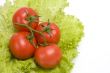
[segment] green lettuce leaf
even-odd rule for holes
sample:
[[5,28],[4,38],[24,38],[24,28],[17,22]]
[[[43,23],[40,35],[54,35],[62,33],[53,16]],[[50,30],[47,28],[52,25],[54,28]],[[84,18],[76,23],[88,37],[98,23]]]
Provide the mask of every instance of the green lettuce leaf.
[[[76,17],[68,15],[65,15],[65,13],[63,11],[65,7],[69,5],[67,1],[68,0],[16,0],[14,5],[11,5],[10,1],[8,0],[6,0],[6,4],[2,7],[0,7],[0,73],[70,73],[73,66],[72,60],[76,57],[78,53],[77,48],[78,44],[81,39],[83,35],[83,30],[84,28],[81,22]],[[34,60],[33,58],[23,61],[12,58],[12,57],[9,51],[8,45],[10,37],[12,36],[15,31],[15,30],[12,25],[12,17],[14,12],[15,12],[18,8],[26,6],[27,6],[32,8],[38,12],[41,17],[42,22],[43,21],[47,21],[49,18],[51,22],[55,22],[60,27],[61,33],[61,39],[58,45],[60,46],[63,53],[63,55],[62,59],[60,63],[56,68],[52,69],[44,69],[35,64],[33,60]]]

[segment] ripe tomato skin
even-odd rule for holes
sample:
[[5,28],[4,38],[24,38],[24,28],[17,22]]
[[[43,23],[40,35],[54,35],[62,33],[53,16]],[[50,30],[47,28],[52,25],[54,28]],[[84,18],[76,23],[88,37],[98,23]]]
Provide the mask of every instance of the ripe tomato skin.
[[[28,39],[27,41],[27,36],[30,34],[27,32],[17,32],[19,33],[15,33],[11,38],[9,42],[9,47],[12,54],[12,55],[18,59],[21,59],[22,60],[30,58],[32,55],[33,57],[34,51],[35,53],[35,48],[29,41]],[[34,37],[33,41],[36,45],[36,41]]]
[[42,67],[47,69],[56,67],[56,65],[60,62],[62,55],[60,48],[55,44],[50,44],[52,45],[44,46],[40,46],[36,49],[35,56],[35,61]]
[[[51,31],[50,31],[50,34],[44,31],[43,33],[44,37],[42,35],[40,35],[41,34],[35,33],[35,36],[38,42],[38,43],[43,44],[44,43],[44,37],[45,37],[46,40],[48,43],[54,43],[57,44],[59,41],[60,40],[60,30],[59,27],[55,23],[50,23],[50,29]],[[38,31],[43,31],[44,30],[44,27],[43,26],[47,26],[48,25],[48,22],[45,22],[38,25],[38,27],[36,27],[36,30],[38,30]],[[42,26],[42,25],[44,25]]]
[[[29,21],[25,19],[28,18],[27,13],[32,16],[37,16],[39,14],[37,13],[31,8],[25,7],[23,7],[19,9],[14,13],[12,20],[14,26],[17,30],[22,31],[28,31],[28,29],[19,25],[20,24],[27,24]],[[40,22],[38,22],[31,22],[30,24],[33,29],[35,29],[35,26],[36,28],[39,23]],[[36,18],[36,21],[39,21],[39,18]],[[19,24],[16,24],[17,23]]]

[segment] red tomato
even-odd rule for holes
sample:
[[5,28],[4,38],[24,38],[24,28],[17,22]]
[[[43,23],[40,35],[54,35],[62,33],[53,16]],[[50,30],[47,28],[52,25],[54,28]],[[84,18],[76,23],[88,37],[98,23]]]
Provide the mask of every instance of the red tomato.
[[56,43],[56,44],[59,42],[60,38],[60,30],[56,24],[55,23],[51,23],[49,24],[48,22],[44,22],[44,23],[39,24],[37,28],[36,26],[36,30],[41,31],[43,31],[44,38],[42,35],[41,35],[37,33],[35,33],[35,36],[38,42],[38,43],[43,44],[44,43],[44,39],[45,38],[48,43]]
[[[35,47],[31,44],[27,38],[29,35],[29,33],[27,32],[17,32],[19,33],[15,33],[11,38],[9,43],[9,47],[11,52],[13,56],[19,59],[23,59],[23,60],[31,57],[31,55],[32,57],[35,51]],[[36,41],[34,37],[32,40],[36,45]]]
[[55,44],[51,44],[47,46],[40,46],[36,49],[35,56],[35,60],[41,67],[46,68],[53,68],[60,62],[62,54],[60,48]]
[[38,24],[39,22],[38,23],[39,19],[38,14],[31,8],[25,7],[21,7],[23,8],[18,9],[13,16],[13,19],[12,19],[14,26],[17,30],[24,31],[28,31],[28,29],[19,25],[19,24],[23,24],[27,25],[29,22],[29,26],[31,26],[34,30],[35,28]]

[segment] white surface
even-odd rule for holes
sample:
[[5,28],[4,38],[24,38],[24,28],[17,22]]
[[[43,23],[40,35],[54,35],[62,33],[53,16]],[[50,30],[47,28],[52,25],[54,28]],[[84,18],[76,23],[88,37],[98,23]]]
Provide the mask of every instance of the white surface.
[[73,73],[110,73],[110,25],[109,27],[110,23],[110,0],[69,0],[70,2],[70,7],[67,9],[66,10],[67,13],[72,14],[76,16],[84,23],[85,29],[85,36],[82,41],[81,44],[78,49],[79,49],[80,53],[77,59],[76,60],[75,67],[73,71]]
[[3,6],[5,2],[5,0],[0,0],[0,5]]
[[[70,4],[70,7],[66,8],[65,11],[67,14],[71,14],[77,16],[83,23],[85,27],[84,33],[85,31],[85,36],[80,44],[79,48],[78,48],[80,52],[79,56],[76,59],[75,63],[75,67],[73,71],[71,72],[74,73],[110,73],[110,45],[109,47],[110,43],[110,26],[109,28],[110,22],[110,4],[109,0],[69,0]],[[4,0],[0,0],[0,1],[0,3],[2,3],[1,1],[3,1]]]

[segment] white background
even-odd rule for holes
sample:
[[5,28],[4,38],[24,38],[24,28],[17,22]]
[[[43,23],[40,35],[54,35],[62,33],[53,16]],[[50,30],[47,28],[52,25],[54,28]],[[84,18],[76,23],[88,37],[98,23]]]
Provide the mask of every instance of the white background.
[[[85,31],[84,29],[85,34],[84,38],[82,40],[79,45],[78,49],[80,53],[78,57],[76,58],[75,62],[75,66],[73,70],[72,69],[72,73],[110,73],[110,26],[109,28],[110,22],[110,1],[108,0],[68,0],[70,4],[70,6],[64,10],[68,14],[74,15],[80,19],[83,23],[84,27],[85,25]],[[3,0],[0,0],[0,4],[3,3]]]

